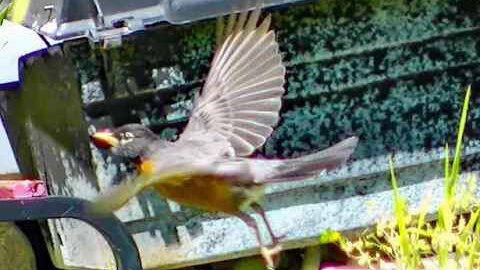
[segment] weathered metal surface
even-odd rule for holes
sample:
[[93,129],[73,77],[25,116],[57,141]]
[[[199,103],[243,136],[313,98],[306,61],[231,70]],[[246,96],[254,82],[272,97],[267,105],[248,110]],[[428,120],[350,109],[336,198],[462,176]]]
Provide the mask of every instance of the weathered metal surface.
[[[58,40],[67,40],[83,38],[88,38],[95,42],[102,41],[104,45],[109,46],[121,45],[122,36],[143,30],[152,24],[169,22],[175,24],[189,23],[226,14],[255,8],[257,1],[231,0],[124,0],[120,1],[110,0],[81,1],[69,0],[36,0],[28,3],[21,24],[53,39]],[[305,1],[307,0],[267,0],[264,5],[270,7]],[[7,0],[0,7],[13,1]]]
[[[80,104],[79,89],[72,63],[63,54],[61,50],[55,50],[40,57],[30,60],[24,71],[24,81],[19,89],[13,89],[6,93],[5,111],[9,137],[12,143],[18,162],[21,173],[34,176],[47,182],[50,194],[92,198],[96,193],[98,187],[91,169],[90,153],[87,130]],[[97,231],[83,223],[75,220],[62,219],[48,222],[49,232],[46,236],[53,248],[52,256],[56,264],[62,267],[66,265],[74,267],[96,267],[105,268],[114,263],[111,251],[105,241]]]
[[[63,220],[69,218],[82,221],[93,226],[98,233],[105,237],[112,249],[116,264],[112,268],[119,270],[141,270],[142,268],[137,249],[133,239],[129,233],[117,218],[112,214],[102,216],[94,215],[88,210],[92,207],[89,201],[69,196],[48,196],[39,198],[15,199],[0,201],[3,210],[0,214],[0,221],[27,221],[31,220],[38,221],[43,221],[47,219],[56,219]],[[40,269],[45,265],[39,265]],[[15,268],[3,268],[10,270]]]

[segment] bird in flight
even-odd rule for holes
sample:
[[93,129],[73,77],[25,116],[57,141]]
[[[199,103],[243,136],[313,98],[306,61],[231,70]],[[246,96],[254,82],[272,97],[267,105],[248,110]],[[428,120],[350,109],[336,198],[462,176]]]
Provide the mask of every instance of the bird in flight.
[[[278,237],[274,234],[263,209],[258,203],[264,194],[265,186],[270,183],[308,179],[344,163],[354,151],[358,141],[356,137],[348,138],[322,151],[290,159],[264,159],[247,157],[267,141],[279,119],[279,113],[284,92],[285,72],[274,31],[269,29],[271,20],[270,14],[262,20],[259,7],[251,12],[230,15],[225,27],[218,34],[216,51],[201,94],[195,100],[190,118],[183,132],[176,141],[163,140],[148,128],[140,124],[127,124],[110,131],[99,131],[90,136],[96,145],[108,149],[114,154],[135,160],[138,170],[136,179],[124,181],[101,194],[94,203],[94,210],[98,213],[113,211],[121,207],[131,198],[148,187],[152,187],[163,196],[184,205],[210,211],[218,211],[231,214],[241,219],[254,232],[262,254],[268,266],[273,268],[273,257],[281,251]],[[262,239],[255,219],[245,212],[250,209],[258,213],[265,223],[271,239],[271,246],[266,245]]]

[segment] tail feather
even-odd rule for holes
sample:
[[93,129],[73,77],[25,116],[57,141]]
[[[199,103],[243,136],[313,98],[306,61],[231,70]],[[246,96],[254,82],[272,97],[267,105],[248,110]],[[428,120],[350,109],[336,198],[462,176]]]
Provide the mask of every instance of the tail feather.
[[[263,183],[302,180],[312,177],[321,173],[326,170],[332,170],[345,162],[349,158],[356,148],[358,141],[358,137],[351,137],[324,150],[311,154],[296,158],[290,159],[265,161],[268,162],[275,162],[275,164],[271,163],[274,167],[270,170],[268,174],[264,174],[261,178],[256,180]],[[262,164],[263,169],[265,172],[265,168],[267,164]]]

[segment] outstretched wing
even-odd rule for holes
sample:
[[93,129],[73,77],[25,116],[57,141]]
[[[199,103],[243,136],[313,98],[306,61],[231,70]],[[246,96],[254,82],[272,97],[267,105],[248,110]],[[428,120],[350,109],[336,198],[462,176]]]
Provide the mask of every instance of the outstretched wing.
[[271,18],[269,15],[258,25],[261,10],[257,9],[249,13],[243,13],[238,16],[234,14],[230,16],[224,31],[219,27],[217,49],[201,95],[195,100],[193,110],[187,126],[180,138],[192,139],[202,132],[208,133],[212,132],[223,135],[230,143],[237,156],[243,156],[250,155],[254,150],[263,145],[266,140],[272,133],[274,125],[278,122],[281,105],[281,98],[284,92],[283,88],[285,72],[278,49],[278,44],[275,39],[275,33],[269,29]]

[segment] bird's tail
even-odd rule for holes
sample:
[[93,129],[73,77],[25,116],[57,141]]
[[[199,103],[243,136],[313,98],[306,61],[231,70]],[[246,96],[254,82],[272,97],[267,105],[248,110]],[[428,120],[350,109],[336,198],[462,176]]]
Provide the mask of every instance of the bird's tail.
[[[324,150],[315,153],[292,159],[276,160],[264,161],[273,165],[273,167],[268,173],[256,181],[267,183],[270,182],[278,182],[300,180],[304,180],[319,174],[326,170],[331,170],[344,163],[349,158],[356,148],[358,141],[358,137],[350,137]],[[268,167],[269,164],[262,164],[263,168]]]

